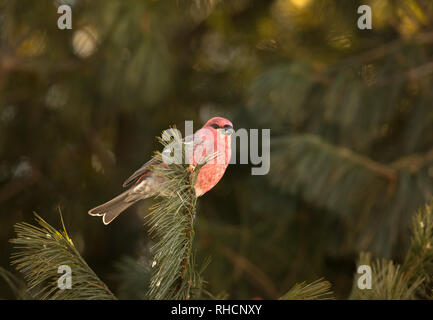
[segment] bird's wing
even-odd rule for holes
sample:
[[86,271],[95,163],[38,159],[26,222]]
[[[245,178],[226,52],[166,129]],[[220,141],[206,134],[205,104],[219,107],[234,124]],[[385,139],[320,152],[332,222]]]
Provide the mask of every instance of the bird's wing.
[[206,128],[202,128],[194,134],[193,143],[191,143],[191,147],[189,155],[192,160],[194,164],[204,164],[214,159],[217,155],[215,148],[215,137],[213,132]]
[[186,146],[188,157],[193,164],[197,163],[196,162],[194,155],[198,148],[203,147],[205,143],[205,139],[204,139],[199,135],[200,131],[199,129],[194,135],[190,135],[186,137],[185,136],[184,143]]
[[197,146],[203,144],[204,140],[196,133],[195,134],[187,136],[183,139],[183,143],[187,146],[189,146],[193,149]]
[[[154,158],[153,158],[147,162],[130,176],[123,184],[123,187],[127,187],[131,185],[136,183],[148,175],[150,172],[151,167],[157,164],[161,163],[162,162]],[[204,142],[201,138],[191,135],[186,137],[183,139],[183,143],[193,150],[198,145],[202,144]]]
[[136,183],[144,177],[150,173],[150,170],[152,166],[160,162],[157,159],[153,158],[147,162],[130,176],[123,184],[123,187],[127,187],[131,185]]

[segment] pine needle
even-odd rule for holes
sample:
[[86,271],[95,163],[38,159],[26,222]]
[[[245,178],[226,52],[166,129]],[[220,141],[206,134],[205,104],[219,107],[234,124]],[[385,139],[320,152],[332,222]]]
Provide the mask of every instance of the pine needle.
[[[194,220],[197,200],[193,186],[201,166],[199,164],[192,172],[186,160],[185,146],[180,137],[173,129],[173,142],[181,146],[183,160],[181,164],[172,164],[165,166],[156,166],[153,170],[153,176],[160,178],[160,194],[165,195],[159,198],[159,202],[152,208],[150,213],[145,219],[150,228],[149,232],[157,240],[152,249],[154,259],[152,263],[153,269],[148,296],[152,299],[185,299],[196,298],[201,295],[204,283],[200,275],[195,269],[195,258],[192,246],[194,235]],[[154,157],[159,161],[163,159],[161,153],[156,153]],[[169,145],[165,140],[159,139],[164,146]]]
[[407,281],[407,274],[402,270],[401,266],[390,260],[380,259],[373,261],[370,253],[361,253],[359,258],[358,265],[366,265],[371,267],[371,289],[360,289],[357,284],[359,275],[355,277],[354,285],[352,290],[351,299],[376,300],[405,300],[414,299],[416,291],[423,281],[421,277],[415,278],[412,282]]
[[309,284],[304,282],[294,285],[287,293],[282,296],[279,300],[329,300],[334,299],[333,293],[334,292],[330,291],[331,286],[330,282],[323,279],[319,279]]
[[26,292],[26,286],[24,282],[9,271],[1,267],[0,268],[0,278],[3,278],[4,280],[9,286],[17,299],[21,300],[25,300],[30,298]]
[[433,273],[433,208],[431,202],[427,204],[420,210],[418,212],[413,219],[411,244],[406,257],[403,267],[407,274],[407,280],[411,282],[418,277],[421,277],[425,279],[417,294],[420,298],[429,299],[433,299],[433,281],[431,277]]
[[144,300],[147,298],[146,293],[149,285],[149,281],[151,265],[148,259],[141,258],[138,260],[129,256],[125,256],[115,263],[115,272],[112,276],[119,284],[117,291],[117,295],[119,299],[136,300]]
[[[68,235],[62,219],[63,231],[59,232],[51,226],[35,213],[36,221],[39,226],[35,226],[27,223],[17,223],[14,227],[17,237],[14,239],[10,240],[16,250],[11,257],[12,261],[12,265],[15,265],[17,270],[23,273],[28,286],[28,292],[33,298],[40,299],[84,299],[95,300],[116,299],[107,287],[96,275],[90,268],[81,256],[75,247],[71,239]],[[72,284],[71,289],[60,289],[58,285],[58,281],[62,274],[58,272],[61,265],[69,266],[71,269]]]

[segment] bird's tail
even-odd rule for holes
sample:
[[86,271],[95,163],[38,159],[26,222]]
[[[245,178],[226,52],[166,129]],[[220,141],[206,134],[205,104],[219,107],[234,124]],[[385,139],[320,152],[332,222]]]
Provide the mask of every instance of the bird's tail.
[[103,223],[106,225],[110,223],[113,220],[122,212],[135,203],[141,199],[129,196],[130,190],[128,190],[109,201],[92,209],[87,212],[91,215],[96,216],[103,216]]

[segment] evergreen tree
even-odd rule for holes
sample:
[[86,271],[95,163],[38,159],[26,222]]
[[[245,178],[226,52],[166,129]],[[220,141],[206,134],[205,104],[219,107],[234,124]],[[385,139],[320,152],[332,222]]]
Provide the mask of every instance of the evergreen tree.
[[[193,188],[202,163],[210,159],[205,159],[191,172],[186,161],[166,166],[155,166],[151,168],[153,175],[161,180],[159,193],[163,195],[148,215],[149,232],[158,238],[152,249],[153,255],[151,267],[144,265],[138,268],[138,263],[126,261],[119,267],[131,274],[126,281],[138,283],[142,286],[146,284],[146,291],[137,293],[144,298],[155,299],[183,299],[216,298],[204,288],[204,282],[201,276],[206,264],[196,272],[196,263],[192,245],[194,236],[193,222],[195,217],[197,197]],[[25,223],[19,223],[15,225],[17,237],[11,240],[17,251],[12,256],[12,264],[25,275],[26,284],[3,268],[0,273],[19,299],[81,299],[98,300],[117,299],[114,295],[89,267],[75,247],[67,232],[62,219],[63,231],[59,232],[36,214],[37,226]],[[295,285],[282,299],[324,299],[332,297],[329,282],[319,280],[309,284],[303,283]],[[70,284],[69,288],[61,288],[59,284],[62,278],[59,274],[59,267],[69,267]],[[174,135],[174,142],[179,146],[183,144],[180,136]],[[157,152],[154,157],[155,162],[162,161],[162,154]],[[131,267],[135,269],[140,268],[140,272],[131,272]],[[165,147],[168,143],[160,139]],[[132,266],[124,268],[128,263]]]
[[[207,284],[189,292],[190,297],[208,291],[219,297],[244,298],[280,298],[292,287],[295,291],[328,288],[315,280],[323,277],[330,281],[337,298],[357,297],[430,298],[429,267],[428,234],[410,239],[411,215],[433,196],[433,120],[431,74],[433,3],[425,0],[371,0],[373,30],[359,30],[357,8],[366,1],[250,0],[229,1],[203,0],[157,1],[77,0],[72,2],[72,30],[57,29],[57,6],[68,1],[32,1],[0,0],[0,252],[1,273],[17,295],[24,298],[25,284],[13,275],[8,265],[12,249],[7,240],[16,237],[12,225],[30,219],[33,211],[39,212],[47,223],[32,231],[37,238],[56,221],[59,204],[70,235],[48,242],[57,249],[69,247],[68,239],[74,239],[73,246],[63,253],[80,266],[92,283],[106,284],[120,298],[148,298],[147,283],[159,283],[147,270],[167,272],[148,249],[157,243],[141,225],[150,201],[136,207],[107,229],[85,212],[120,191],[120,183],[158,147],[151,138],[172,123],[181,128],[184,120],[193,120],[196,125],[217,114],[231,119],[236,128],[271,128],[271,170],[267,176],[251,176],[248,165],[231,165],[215,189],[197,202],[197,214],[193,222],[196,255],[185,261],[195,272],[187,279]],[[383,280],[375,293],[351,291],[358,252],[372,252],[359,256],[359,263],[371,262],[374,273],[395,281],[395,288]],[[152,291],[150,297],[167,298],[176,294],[161,281],[160,289]],[[182,282],[178,298],[187,298],[188,285]],[[0,285],[0,297],[10,297],[10,289]],[[51,273],[31,281],[52,282]],[[201,274],[200,267],[210,255],[212,261]],[[143,280],[136,285],[127,274],[133,274]],[[161,232],[153,228],[156,239]]]

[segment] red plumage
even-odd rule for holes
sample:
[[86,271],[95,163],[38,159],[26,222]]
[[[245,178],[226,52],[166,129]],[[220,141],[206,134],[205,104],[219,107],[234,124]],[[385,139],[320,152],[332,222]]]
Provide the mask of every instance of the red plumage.
[[[194,167],[205,159],[207,159],[200,169],[194,187],[197,197],[201,196],[213,188],[223,176],[231,158],[231,135],[233,132],[233,124],[228,120],[221,117],[213,117],[204,126],[193,135],[193,146],[188,155],[191,160],[191,166]],[[131,205],[139,201],[158,194],[158,183],[157,179],[153,177],[150,168],[155,165],[167,165],[157,163],[152,159],[146,163],[133,174],[124,182],[123,187],[131,187],[115,198],[89,211],[89,215],[103,216],[103,220],[104,224],[108,224],[122,212]]]

